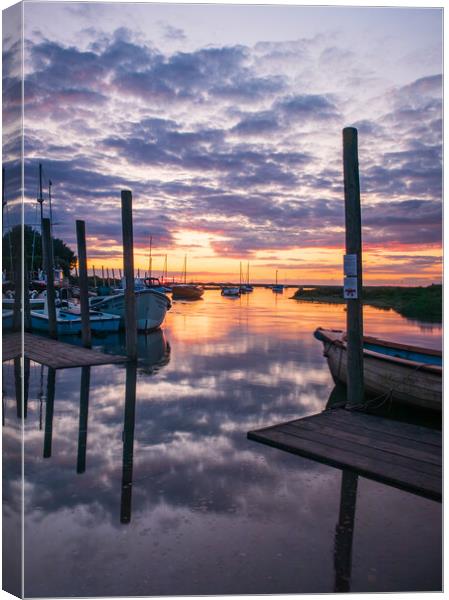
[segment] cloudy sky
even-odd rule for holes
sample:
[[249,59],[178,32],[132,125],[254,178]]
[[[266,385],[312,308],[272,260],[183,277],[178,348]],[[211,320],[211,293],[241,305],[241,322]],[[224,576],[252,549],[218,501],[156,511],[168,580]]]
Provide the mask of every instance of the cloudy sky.
[[358,127],[364,229],[365,275],[366,282],[428,283],[441,280],[442,152],[442,10],[438,9],[303,7],[299,6],[172,5],[25,2],[25,132],[27,221],[35,219],[38,163],[42,160],[45,176],[52,179],[55,233],[75,248],[75,219],[86,219],[90,264],[121,267],[120,189],[133,190],[137,267],[147,269],[149,236],[153,238],[153,266],[159,270],[167,253],[169,269],[178,272],[187,253],[189,276],[210,279],[238,278],[240,261],[250,262],[253,280],[273,281],[276,268],[284,282],[340,282],[344,249],[344,215],[342,173],[342,127]]

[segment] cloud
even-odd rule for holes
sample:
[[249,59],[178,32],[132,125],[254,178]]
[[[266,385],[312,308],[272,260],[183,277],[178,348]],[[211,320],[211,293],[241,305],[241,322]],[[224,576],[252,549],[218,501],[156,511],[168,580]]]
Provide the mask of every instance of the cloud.
[[[156,229],[164,242],[175,244],[176,235],[186,227],[220,237],[211,241],[209,252],[254,255],[257,251],[307,247],[341,247],[342,212],[341,127],[355,113],[362,118],[352,121],[359,131],[361,188],[363,193],[364,241],[369,244],[438,244],[441,237],[442,151],[441,134],[441,75],[431,75],[386,90],[381,100],[373,98],[373,111],[357,111],[357,97],[333,86],[332,79],[313,79],[313,66],[319,64],[326,74],[337,54],[344,64],[352,62],[351,53],[342,48],[340,54],[324,39],[299,40],[283,44],[265,43],[249,46],[200,47],[195,50],[164,52],[122,27],[111,34],[92,32],[96,39],[86,47],[66,46],[36,35],[26,43],[25,109],[27,162],[25,187],[28,198],[35,198],[37,163],[42,160],[54,183],[55,203],[61,234],[74,242],[73,221],[76,215],[90,215],[92,227],[98,226],[98,240],[121,241],[117,227],[120,188],[133,189],[142,230],[139,243],[145,244],[143,230]],[[294,73],[291,58],[304,56],[306,68]],[[183,34],[166,27],[165,32],[181,40]],[[347,83],[351,77],[363,77],[355,63]],[[65,134],[54,137],[51,122]]]

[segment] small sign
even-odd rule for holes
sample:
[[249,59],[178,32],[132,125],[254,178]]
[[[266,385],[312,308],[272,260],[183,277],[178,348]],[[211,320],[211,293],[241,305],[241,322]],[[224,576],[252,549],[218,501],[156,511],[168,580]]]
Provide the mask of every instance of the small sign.
[[358,298],[357,289],[357,277],[345,277],[344,282],[344,298],[347,299],[356,299]]
[[344,256],[344,275],[347,277],[357,277],[357,254],[348,254]]

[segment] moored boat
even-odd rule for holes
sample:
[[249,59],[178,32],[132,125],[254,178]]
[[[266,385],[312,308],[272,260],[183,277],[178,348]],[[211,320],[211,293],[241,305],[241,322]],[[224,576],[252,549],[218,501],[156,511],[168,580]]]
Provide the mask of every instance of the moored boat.
[[276,281],[275,283],[271,288],[274,293],[283,293],[284,289],[284,285],[278,283],[278,270],[276,270]]
[[[141,331],[150,331],[156,329],[161,326],[165,318],[166,312],[171,308],[171,301],[163,292],[149,288],[143,288],[145,289],[135,290],[137,329]],[[120,325],[124,327],[125,303],[125,295],[123,291],[109,296],[94,298],[89,299],[91,307],[120,317]]]
[[188,299],[192,300],[199,299],[203,296],[204,292],[203,287],[198,285],[192,284],[177,284],[172,286],[172,294],[174,299]]
[[[374,337],[365,336],[363,353],[364,361],[364,379],[365,391],[368,395],[387,400],[392,400],[419,407],[438,411],[442,410],[442,355],[441,351],[382,340]],[[347,356],[346,336],[343,331],[318,328],[314,334],[317,339],[323,342],[325,356],[334,381],[346,384]]]
[[[73,335],[80,334],[82,330],[82,319],[79,310],[56,308],[56,326],[58,335]],[[120,319],[117,315],[108,314],[98,311],[90,311],[90,326],[92,332],[111,333],[118,332],[120,325]],[[49,319],[47,310],[44,309],[40,310],[31,310],[31,325],[33,330],[48,332],[49,328]]]
[[221,295],[223,296],[230,297],[239,297],[241,294],[241,288],[236,286],[232,287],[228,286],[230,287],[223,287],[221,291]]

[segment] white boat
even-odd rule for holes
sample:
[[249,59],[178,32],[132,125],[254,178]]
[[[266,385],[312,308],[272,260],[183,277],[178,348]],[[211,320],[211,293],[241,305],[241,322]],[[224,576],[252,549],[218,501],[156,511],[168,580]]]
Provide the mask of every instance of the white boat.
[[223,287],[221,291],[221,295],[223,296],[232,297],[239,297],[241,293],[241,291],[240,287]]
[[[82,322],[79,310],[56,308],[57,335],[69,335],[80,334],[82,330]],[[112,333],[118,331],[120,326],[120,318],[116,315],[104,313],[99,311],[90,311],[90,326],[92,332]],[[48,313],[46,309],[40,310],[31,310],[31,325],[33,330],[48,332],[49,328]]]
[[[438,411],[442,410],[442,355],[441,351],[387,341],[372,337],[365,336],[363,354],[364,384],[366,393],[379,399],[394,400],[419,407]],[[318,328],[314,334],[317,339],[323,342],[325,356],[334,381],[346,384],[347,360],[346,335],[343,331]]]
[[[149,288],[135,290],[136,306],[137,329],[141,331],[150,331],[156,329],[161,326],[165,318],[166,313],[171,307],[171,301],[165,294],[157,290]],[[89,299],[91,307],[119,317],[121,326],[124,327],[125,305],[125,293],[122,291],[109,296],[101,297],[93,297]]]

